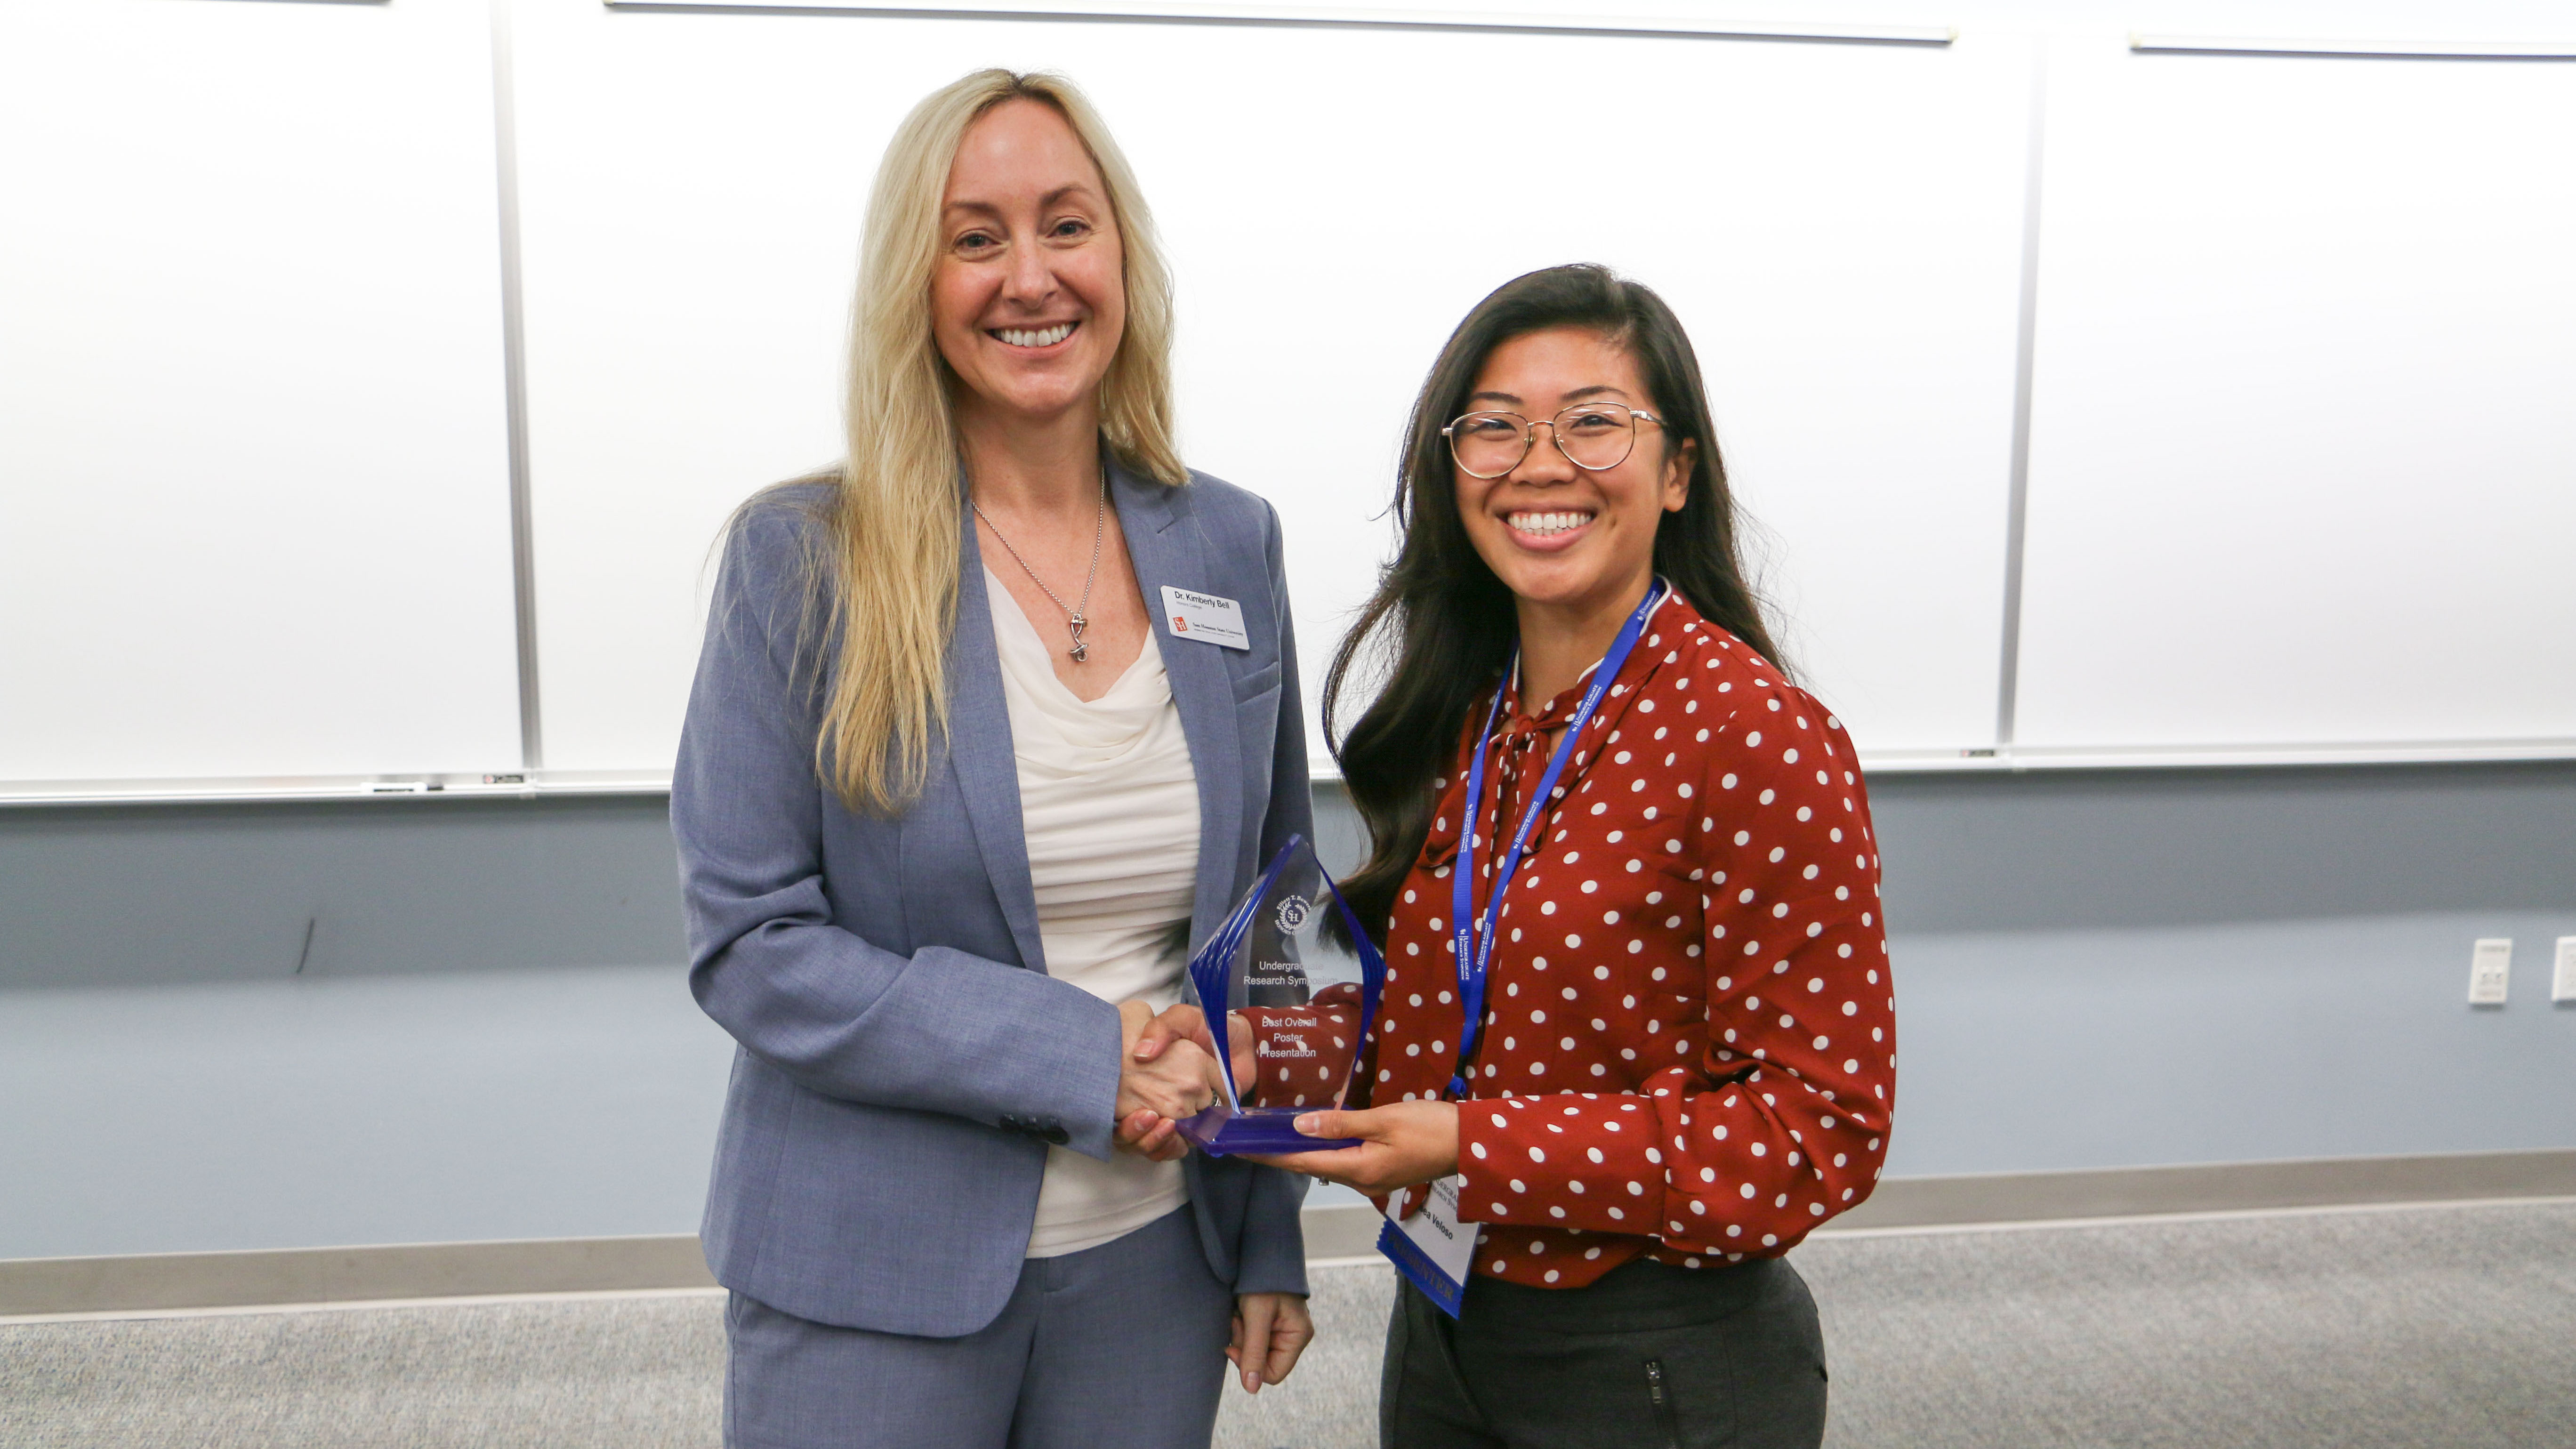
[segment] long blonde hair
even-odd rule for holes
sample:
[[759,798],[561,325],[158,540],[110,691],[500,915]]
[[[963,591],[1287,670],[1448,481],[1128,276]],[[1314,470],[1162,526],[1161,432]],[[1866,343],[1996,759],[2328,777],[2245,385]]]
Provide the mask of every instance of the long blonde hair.
[[944,665],[955,624],[961,540],[960,456],[948,392],[953,377],[933,338],[928,293],[942,250],[942,203],[954,158],[969,125],[998,104],[1021,98],[1049,105],[1064,117],[1101,171],[1124,259],[1125,329],[1098,393],[1105,444],[1129,469],[1175,487],[1188,478],[1173,439],[1170,350],[1173,325],[1170,277],[1133,172],[1097,113],[1068,78],[987,68],[970,74],[923,99],[901,123],[877,171],[868,207],[850,343],[846,463],[839,471],[815,582],[826,587],[837,661],[816,743],[817,770],[852,810],[892,815],[917,796],[927,777],[931,740],[947,730],[948,710]]

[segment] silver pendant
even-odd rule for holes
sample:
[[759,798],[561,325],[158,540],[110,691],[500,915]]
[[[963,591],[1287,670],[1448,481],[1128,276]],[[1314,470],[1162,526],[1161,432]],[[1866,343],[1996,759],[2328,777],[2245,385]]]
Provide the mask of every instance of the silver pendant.
[[1081,638],[1087,625],[1087,619],[1080,613],[1069,614],[1069,627],[1072,638],[1072,643],[1069,651],[1071,659],[1078,664],[1087,660],[1087,643]]

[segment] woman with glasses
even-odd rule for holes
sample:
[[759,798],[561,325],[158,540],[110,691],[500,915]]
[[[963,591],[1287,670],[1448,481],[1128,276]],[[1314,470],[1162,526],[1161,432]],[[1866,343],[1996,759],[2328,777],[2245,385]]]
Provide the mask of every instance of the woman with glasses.
[[[726,1442],[743,1446],[1154,1446],[1205,1449],[1229,1355],[1248,1390],[1284,1378],[1310,1334],[1298,1216],[1304,1180],[1244,1161],[1188,1157],[1170,1125],[1210,1102],[1212,1061],[1186,1042],[1139,1062],[1130,1046],[1179,995],[1187,943],[1210,935],[1274,850],[1311,825],[1297,677],[1277,518],[1254,496],[1185,469],[1172,443],[1169,284],[1135,180],[1098,116],[1062,78],[986,70],[930,95],[903,121],[880,166],[867,216],[851,351],[845,463],[753,498],[730,527],[672,791],[697,1000],[739,1042],[702,1237],[729,1300]],[[1174,631],[1193,611],[1231,626],[1220,644]]]
[[1278,1160],[1414,1213],[1430,1182],[1456,1177],[1459,1215],[1482,1233],[1456,1319],[1408,1283],[1399,1292],[1383,1369],[1382,1442],[1397,1449],[1550,1444],[1815,1446],[1825,1423],[1825,1368],[1813,1300],[1782,1256],[1820,1223],[1867,1198],[1884,1154],[1893,1087],[1893,1018],[1874,840],[1852,744],[1832,714],[1787,677],[1739,563],[1733,512],[1694,350],[1656,294],[1594,266],[1566,266],[1521,276],[1484,300],[1455,331],[1418,396],[1395,500],[1402,545],[1328,677],[1327,710],[1372,660],[1385,683],[1340,744],[1339,760],[1373,852],[1343,888],[1364,919],[1385,923],[1387,992],[1345,1108],[1300,1118],[1301,1129],[1363,1145]]

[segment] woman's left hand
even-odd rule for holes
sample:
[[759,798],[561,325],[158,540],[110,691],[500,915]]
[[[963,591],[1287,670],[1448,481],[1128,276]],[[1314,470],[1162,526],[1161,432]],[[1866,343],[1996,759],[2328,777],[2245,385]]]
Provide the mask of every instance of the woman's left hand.
[[1358,1147],[1259,1157],[1255,1160],[1377,1195],[1450,1176],[1457,1171],[1459,1136],[1457,1108],[1454,1102],[1417,1100],[1355,1111],[1325,1110],[1302,1114],[1295,1120],[1298,1131],[1317,1138],[1360,1138]]
[[1305,1297],[1289,1293],[1265,1292],[1238,1295],[1227,1356],[1239,1370],[1245,1391],[1256,1394],[1264,1383],[1277,1384],[1286,1378],[1314,1333]]

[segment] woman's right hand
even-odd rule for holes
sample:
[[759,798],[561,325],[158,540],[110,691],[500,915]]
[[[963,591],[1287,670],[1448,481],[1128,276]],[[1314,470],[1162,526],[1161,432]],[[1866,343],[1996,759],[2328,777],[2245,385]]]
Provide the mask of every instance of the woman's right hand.
[[[1130,1057],[1140,1061],[1152,1059],[1175,1041],[1190,1041],[1213,1060],[1217,1048],[1200,1008],[1178,1003],[1153,1018],[1130,1047]],[[1229,1014],[1229,1040],[1233,1080],[1246,1103],[1256,1100],[1257,1043],[1245,1014],[1238,1012]]]
[[1149,1054],[1138,1051],[1139,1040],[1154,1017],[1149,1006],[1133,1001],[1121,1005],[1122,1026],[1121,1071],[1114,1114],[1124,1124],[1146,1111],[1173,1122],[1195,1115],[1215,1100],[1223,1087],[1213,1058],[1192,1040],[1171,1041]]

